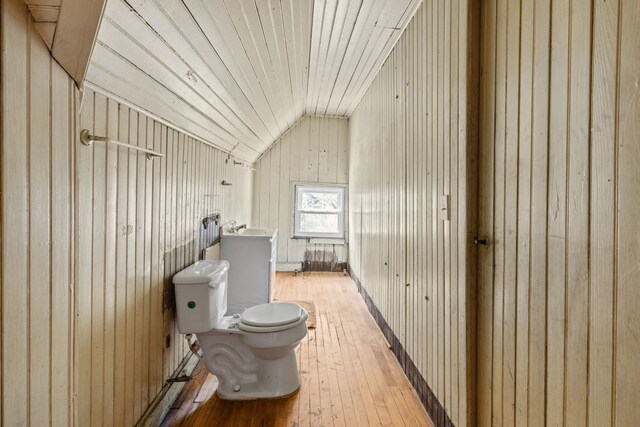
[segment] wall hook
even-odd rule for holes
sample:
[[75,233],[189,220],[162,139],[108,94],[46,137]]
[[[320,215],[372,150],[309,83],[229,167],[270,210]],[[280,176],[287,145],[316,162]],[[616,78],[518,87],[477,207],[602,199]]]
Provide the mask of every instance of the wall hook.
[[474,245],[478,246],[483,245],[487,245],[487,239],[485,238],[474,237],[473,241]]

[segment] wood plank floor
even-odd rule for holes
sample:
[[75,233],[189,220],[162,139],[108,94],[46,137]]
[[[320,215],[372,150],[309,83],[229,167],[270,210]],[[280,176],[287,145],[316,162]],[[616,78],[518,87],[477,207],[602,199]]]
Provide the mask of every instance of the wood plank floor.
[[215,394],[216,379],[202,366],[197,366],[194,376],[163,421],[162,426],[362,426],[388,425],[399,426],[429,426],[433,425],[367,309],[351,279],[340,273],[307,273],[303,274],[277,273],[274,299],[285,301],[310,301],[315,304],[316,328],[311,330],[297,350],[302,385],[298,393],[285,399],[234,402],[219,400]]

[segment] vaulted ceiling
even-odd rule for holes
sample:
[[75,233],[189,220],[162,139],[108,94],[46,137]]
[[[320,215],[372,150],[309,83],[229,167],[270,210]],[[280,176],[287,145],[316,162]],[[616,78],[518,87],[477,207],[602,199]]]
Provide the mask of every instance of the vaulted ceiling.
[[108,0],[87,74],[89,85],[167,121],[177,127],[248,161],[254,160],[303,115],[348,116],[355,107],[416,10],[420,0]]
[[61,0],[24,0],[34,20],[35,25],[49,49],[51,49],[53,44],[53,40],[60,10]]

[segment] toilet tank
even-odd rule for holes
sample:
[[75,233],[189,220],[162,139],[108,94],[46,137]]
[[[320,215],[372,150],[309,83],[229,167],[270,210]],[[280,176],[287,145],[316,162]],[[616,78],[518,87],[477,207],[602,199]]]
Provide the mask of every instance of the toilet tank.
[[174,275],[173,280],[175,291],[178,326],[179,332],[185,334],[206,332],[210,330],[220,321],[227,311],[227,282],[229,263],[225,261],[202,260],[195,263]]

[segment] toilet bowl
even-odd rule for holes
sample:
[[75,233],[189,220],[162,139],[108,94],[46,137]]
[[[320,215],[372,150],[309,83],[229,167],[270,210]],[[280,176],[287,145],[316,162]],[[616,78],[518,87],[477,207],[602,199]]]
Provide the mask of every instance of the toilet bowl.
[[[224,317],[217,326],[206,332],[197,334],[203,353],[203,361],[210,372],[217,376],[219,380],[218,395],[222,398],[232,400],[281,397],[289,395],[296,391],[300,385],[295,349],[307,333],[306,320],[309,314],[297,305],[282,303],[271,303],[253,307],[238,315]],[[298,316],[296,320],[280,325],[255,325],[244,323],[243,315],[255,308],[268,309],[275,311],[288,308],[298,309]]]
[[174,276],[179,332],[184,333],[195,333],[202,349],[204,365],[220,380],[217,392],[220,398],[231,400],[242,400],[283,397],[294,393],[300,386],[300,379],[294,350],[307,333],[306,321],[308,313],[298,305],[289,303],[272,303],[257,305],[232,316],[225,316],[228,261],[199,261]]

